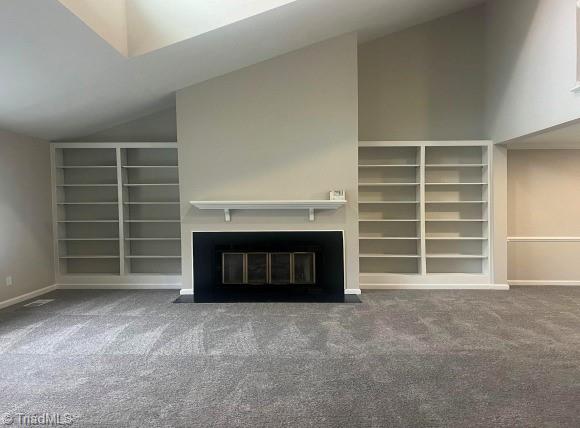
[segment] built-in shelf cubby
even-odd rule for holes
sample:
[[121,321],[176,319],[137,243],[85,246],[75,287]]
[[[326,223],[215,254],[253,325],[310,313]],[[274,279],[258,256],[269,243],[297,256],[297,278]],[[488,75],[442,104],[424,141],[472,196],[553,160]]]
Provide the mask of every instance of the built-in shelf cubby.
[[122,171],[124,227],[127,231],[124,244],[125,258],[125,271],[130,273],[153,274],[176,273],[180,272],[180,234],[179,181],[177,163],[177,151],[160,148],[123,148],[121,152]]
[[490,170],[490,142],[361,142],[359,148],[359,238],[361,283],[396,285],[397,281],[406,284],[416,281],[421,284],[428,284],[437,275],[446,275],[461,282],[470,281],[465,275],[482,280],[489,275],[489,238]]
[[100,276],[154,275],[181,275],[181,259],[179,182],[176,144],[172,143],[95,143],[87,144],[53,144],[53,164],[55,232],[55,248],[59,275],[96,275]]
[[420,230],[421,212],[420,208],[421,152],[417,147],[399,147],[391,146],[373,147],[361,146],[359,150],[359,185],[360,257],[361,271],[372,273],[402,273],[419,274],[421,266],[421,249]]

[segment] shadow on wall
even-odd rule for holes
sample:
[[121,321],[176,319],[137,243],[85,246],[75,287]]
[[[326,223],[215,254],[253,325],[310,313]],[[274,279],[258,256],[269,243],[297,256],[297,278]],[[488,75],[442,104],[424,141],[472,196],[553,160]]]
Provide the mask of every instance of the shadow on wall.
[[[541,0],[511,0],[507,2],[500,0],[493,0],[486,5],[486,21],[494,20],[494,29],[488,27],[486,45],[487,68],[486,66],[487,80],[486,91],[487,95],[486,124],[488,130],[494,129],[498,119],[498,113],[502,110],[498,107],[504,104],[504,99],[514,79],[514,74],[519,69],[518,65],[524,50],[525,43],[533,27],[536,17],[540,15]],[[506,52],[500,57],[491,53],[501,43],[501,51]],[[509,29],[509,34],[497,30],[499,29]],[[542,7],[549,7],[549,2],[544,2]],[[501,4],[501,14],[496,10]]]

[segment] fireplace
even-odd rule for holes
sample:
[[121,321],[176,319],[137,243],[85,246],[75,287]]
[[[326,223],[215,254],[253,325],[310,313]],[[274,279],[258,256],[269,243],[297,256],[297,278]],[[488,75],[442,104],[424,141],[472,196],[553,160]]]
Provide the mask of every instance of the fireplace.
[[342,232],[314,231],[310,232],[193,232],[193,261],[194,297],[197,302],[249,301],[341,301],[344,297],[344,249]]
[[315,267],[315,252],[287,253],[243,253],[223,252],[221,265],[222,279],[222,284],[234,284],[241,285],[245,284],[262,285],[293,284],[303,284],[316,285]]

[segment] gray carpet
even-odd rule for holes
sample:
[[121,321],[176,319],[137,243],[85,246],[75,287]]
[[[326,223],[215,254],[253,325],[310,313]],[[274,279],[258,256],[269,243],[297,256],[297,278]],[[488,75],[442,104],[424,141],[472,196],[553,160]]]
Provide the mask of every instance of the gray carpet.
[[163,291],[58,291],[46,296],[57,300],[40,308],[13,307],[0,311],[0,414],[70,413],[74,418],[74,426],[169,427],[353,426],[374,427],[580,427],[580,288],[518,288],[508,292],[391,291],[364,294],[361,304],[172,304],[176,293]]

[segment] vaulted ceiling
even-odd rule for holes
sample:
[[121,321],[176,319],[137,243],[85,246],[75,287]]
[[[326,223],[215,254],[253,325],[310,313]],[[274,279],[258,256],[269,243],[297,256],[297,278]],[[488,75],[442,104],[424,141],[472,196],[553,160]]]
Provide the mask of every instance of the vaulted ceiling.
[[[167,0],[127,0],[127,2],[141,2],[145,9],[133,10],[132,19],[105,24],[115,26],[118,45],[107,38],[99,22],[58,0],[5,0],[0,3],[0,129],[52,140],[88,134],[174,104],[175,91],[191,85],[341,34],[357,31],[363,42],[482,2],[478,0],[275,0],[246,1],[250,6],[231,12],[223,9],[215,12],[205,10],[209,17],[187,31],[187,15],[154,8]],[[181,18],[177,31],[162,31],[161,26],[155,27],[156,9],[167,24]],[[200,10],[191,9],[188,13],[197,14]],[[207,0],[206,5],[221,3]],[[130,31],[131,25],[142,32]]]

